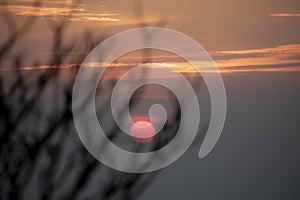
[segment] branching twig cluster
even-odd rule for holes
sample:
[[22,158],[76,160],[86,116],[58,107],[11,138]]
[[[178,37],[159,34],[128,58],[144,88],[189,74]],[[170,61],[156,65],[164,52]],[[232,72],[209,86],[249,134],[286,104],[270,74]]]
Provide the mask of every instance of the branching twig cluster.
[[[51,52],[53,52],[46,65],[52,67],[45,69],[28,71],[24,70],[17,70],[22,68],[25,52],[13,53],[14,47],[20,40],[34,25],[35,17],[28,17],[20,26],[10,13],[4,13],[3,17],[9,32],[8,38],[0,46],[0,71],[6,58],[14,61],[14,68],[10,70],[10,74],[0,73],[0,199],[134,199],[145,189],[157,173],[141,174],[133,174],[117,172],[102,165],[90,155],[74,135],[74,130],[71,106],[72,88],[77,70],[86,55],[84,54],[75,58],[68,56],[75,52],[89,52],[102,38],[94,42],[89,32],[80,46],[78,41],[68,44],[64,44],[64,35],[69,23],[67,19],[59,21],[48,21],[53,40]],[[170,136],[166,135],[154,144],[153,149],[158,149],[165,144]],[[137,3],[137,18],[143,18],[142,6]],[[73,66],[64,70],[59,66],[71,61]],[[114,139],[118,128],[111,130],[110,139]],[[38,8],[42,3],[37,0],[33,5]],[[68,81],[60,79],[69,72]],[[180,110],[176,107],[178,115],[176,119],[180,119]],[[178,127],[173,125],[164,129],[171,129]],[[147,53],[146,58],[152,58]],[[27,80],[32,76],[31,81]]]

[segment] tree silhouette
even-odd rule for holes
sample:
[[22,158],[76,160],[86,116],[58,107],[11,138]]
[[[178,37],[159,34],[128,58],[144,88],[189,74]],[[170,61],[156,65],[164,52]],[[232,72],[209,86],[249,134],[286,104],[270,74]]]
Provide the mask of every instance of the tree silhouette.
[[[11,57],[12,49],[29,30],[34,26],[35,17],[28,17],[20,26],[11,14],[7,12],[1,14],[9,31],[9,36],[0,47],[0,63],[3,72],[6,68],[2,65],[9,57],[14,63],[14,67],[8,70],[10,74],[8,78],[6,73],[1,73],[0,80],[0,104],[1,112],[0,121],[1,125],[0,142],[1,153],[0,160],[0,191],[1,199],[132,199],[137,197],[155,176],[155,173],[145,174],[134,174],[118,172],[103,166],[87,152],[74,135],[74,128],[72,118],[71,101],[74,78],[79,67],[85,56],[84,54],[72,60],[72,66],[66,70],[61,67],[68,58],[69,54],[78,50],[82,52],[88,52],[104,38],[101,38],[97,41],[92,41],[88,31],[82,46],[77,46],[63,43],[64,34],[69,22],[67,18],[58,22],[48,21],[53,37],[52,51],[53,53],[48,62],[48,68],[40,70],[31,71],[22,70],[25,51]],[[61,75],[69,74],[68,81],[61,81]],[[115,129],[110,134],[110,139],[116,138]],[[39,7],[42,2],[36,1],[33,6]],[[55,108],[51,104],[51,100],[56,102]],[[32,76],[32,80],[28,81],[28,76]]]
[[[88,153],[77,137],[73,122],[72,109],[72,91],[76,73],[87,53],[91,51],[104,37],[94,39],[91,33],[87,31],[84,40],[73,41],[66,45],[64,41],[65,32],[70,22],[67,15],[62,20],[56,21],[47,20],[53,39],[51,54],[45,69],[24,70],[24,58],[27,52],[12,53],[13,49],[20,40],[34,25],[35,17],[27,17],[22,24],[18,24],[13,15],[8,12],[1,13],[9,32],[8,38],[0,46],[0,111],[0,195],[1,199],[136,199],[160,172],[156,172],[143,174],[139,173],[129,173],[119,172],[104,166]],[[150,150],[156,150],[167,144],[174,135],[180,123],[180,107],[175,104],[175,121],[165,124],[162,134],[151,143]],[[136,1],[135,13],[139,22],[138,26],[147,26],[144,17],[141,1]],[[113,141],[119,137],[120,131],[116,125],[108,134],[109,139]],[[151,51],[146,51],[141,62],[151,63]],[[9,62],[14,62],[13,68],[7,69],[4,64]],[[142,150],[141,145],[134,145],[134,151],[138,152]],[[130,107],[138,103],[139,99],[133,99],[130,103]],[[43,2],[37,1],[32,4],[38,8]],[[163,20],[159,20],[157,26],[165,25]],[[85,52],[77,56],[69,56],[77,52]],[[99,110],[107,109],[107,101]],[[145,42],[151,39],[145,32]],[[111,80],[111,87],[115,85],[115,80]],[[38,66],[38,60],[34,63]]]

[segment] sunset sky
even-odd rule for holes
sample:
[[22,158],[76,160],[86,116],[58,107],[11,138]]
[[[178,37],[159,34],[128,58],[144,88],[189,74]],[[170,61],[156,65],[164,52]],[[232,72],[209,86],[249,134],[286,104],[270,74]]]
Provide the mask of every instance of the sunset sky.
[[[300,0],[254,0],[250,1],[238,0],[230,0],[226,1],[218,0],[204,1],[194,0],[180,1],[168,0],[158,1],[116,0],[112,1],[104,0],[67,0],[63,1],[57,0],[52,1],[48,0],[42,2],[42,4],[35,5],[33,0],[11,0],[6,6],[3,2],[0,6],[0,12],[5,16],[0,18],[1,32],[0,42],[4,41],[11,32],[6,17],[9,13],[14,18],[17,24],[21,24],[25,17],[33,17],[37,19],[31,31],[25,35],[15,47],[14,52],[26,51],[30,58],[25,61],[24,69],[32,69],[34,58],[43,61],[53,52],[49,51],[51,43],[51,30],[49,26],[49,21],[56,22],[67,18],[71,23],[66,32],[64,40],[67,44],[72,38],[83,37],[86,30],[90,30],[95,37],[106,36],[136,27],[142,24],[149,26],[162,26],[179,31],[193,38],[201,44],[210,54],[219,68],[223,72],[242,72],[261,71],[265,72],[280,71],[294,72],[300,70]],[[161,62],[165,62],[184,72],[189,71],[188,63],[179,63],[166,58],[160,58]],[[11,63],[4,63],[3,69],[11,68]]]
[[[0,199],[94,199],[100,195],[105,199],[120,199],[123,194],[128,198],[145,200],[162,199],[180,200],[184,199],[237,200],[291,200],[300,199],[300,122],[300,0],[0,0],[0,111],[0,148]],[[129,159],[128,164],[140,165],[143,170],[155,165],[156,158],[166,167],[157,173],[153,172],[146,174],[114,171],[122,168],[102,165],[100,159],[104,151],[112,164],[124,155],[110,150],[110,140],[124,152],[145,153],[155,151],[153,157],[145,157],[144,163]],[[93,48],[112,35],[142,27],[163,27],[183,33],[198,42],[212,58],[212,63],[205,52],[193,47],[194,41],[187,44],[176,38],[168,41],[170,32],[143,32],[138,37],[125,37],[121,40],[110,40],[105,47],[91,52]],[[157,134],[146,144],[136,143],[137,134],[130,130],[140,121],[151,122]],[[155,49],[145,49],[128,52],[107,65],[116,52],[122,52],[120,46],[130,47],[145,38],[146,45],[159,41],[165,50]],[[175,144],[174,153],[180,146],[180,142],[170,142],[175,138],[182,138],[181,144],[193,142],[182,155],[172,155],[173,149],[164,146]],[[199,159],[199,151],[207,138],[216,144],[206,158]],[[184,58],[166,51],[168,45],[183,54]],[[194,141],[184,138],[194,133],[198,134]],[[159,155],[157,149],[167,149],[167,154]],[[107,138],[96,135],[101,128]],[[176,161],[168,166],[167,160],[174,157]],[[197,74],[191,63],[201,67]],[[153,106],[161,109],[161,113],[152,110]],[[90,154],[92,149],[97,149],[99,154]],[[91,148],[85,148],[91,140]]]

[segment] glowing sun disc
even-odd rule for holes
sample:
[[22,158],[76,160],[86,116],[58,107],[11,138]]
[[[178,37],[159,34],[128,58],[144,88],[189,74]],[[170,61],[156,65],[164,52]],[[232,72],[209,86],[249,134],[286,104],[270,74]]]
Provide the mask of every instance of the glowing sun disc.
[[146,121],[137,121],[137,122],[133,124],[130,130],[131,136],[134,141],[138,143],[146,143],[151,142],[155,135],[155,129],[153,125],[150,122]]

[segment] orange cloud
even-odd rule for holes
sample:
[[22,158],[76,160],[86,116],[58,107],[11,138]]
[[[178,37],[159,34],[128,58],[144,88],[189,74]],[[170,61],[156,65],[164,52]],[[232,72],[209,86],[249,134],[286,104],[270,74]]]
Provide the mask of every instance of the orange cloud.
[[[43,4],[39,6],[33,5],[34,0],[23,0],[21,1],[14,1],[7,5],[0,5],[0,12],[13,13],[20,16],[44,17],[51,20],[61,20],[61,19],[73,21],[88,21],[101,22],[114,23],[114,25],[127,25],[136,24],[140,22],[138,20],[124,17],[119,13],[103,12],[105,13],[97,13],[90,11],[86,9],[84,4],[77,4],[70,1],[43,1]],[[144,21],[147,23],[153,23],[158,20],[153,18],[149,18]]]
[[[213,55],[222,56],[230,55],[237,58],[225,59],[219,59],[215,62],[221,67],[247,66],[264,66],[277,65],[300,64],[300,44],[291,44],[289,45],[284,45],[271,48],[254,49],[246,50],[224,51],[213,52]],[[240,54],[242,57],[240,58]]]
[[[233,50],[210,52],[216,65],[221,73],[260,72],[300,72],[300,44],[292,44],[288,45],[284,45],[271,48],[252,49],[244,50]],[[117,78],[131,68],[140,64],[141,60],[141,55],[134,54],[125,60],[118,60],[112,63],[109,68],[110,71],[106,79]],[[152,62],[154,62],[159,65],[168,67],[172,70],[191,75],[196,72],[190,63],[183,61],[177,61],[174,54],[173,61],[170,54],[166,54],[165,61],[162,56],[164,54],[158,54],[158,61],[155,60],[155,54]],[[214,73],[208,64],[202,61],[193,61],[203,66],[200,71],[210,73]],[[33,70],[49,68],[53,68],[53,66],[36,66],[32,67],[27,67],[19,68],[16,70]],[[86,63],[84,67],[105,67],[108,63],[93,62],[95,63]],[[59,68],[67,68],[76,66],[73,64],[61,66]],[[13,70],[16,68],[1,68],[1,70]],[[166,78],[173,78],[172,74]],[[149,65],[145,67],[154,67]]]
[[101,14],[97,13],[92,13],[86,12],[85,8],[75,7],[76,8],[68,7],[37,7],[33,6],[15,5],[11,5],[9,6],[0,6],[0,12],[10,12],[23,16],[48,17],[46,18],[50,19],[54,19],[54,20],[58,19],[63,16],[68,16],[69,18],[67,19],[74,21],[99,21],[112,22],[121,21],[121,19],[115,17],[120,15],[121,14],[111,13],[105,13]]
[[83,8],[79,8],[59,7],[38,7],[34,6],[14,5],[10,5],[8,6],[0,6],[0,12],[10,12],[14,13],[18,15],[29,16],[42,16],[61,15],[65,15],[69,14],[73,12],[77,12],[84,11],[84,9]]
[[[45,4],[50,4],[65,5],[72,5],[77,4],[79,3],[75,3],[71,0],[43,0],[42,2]],[[12,0],[12,2],[21,3],[35,3],[38,1],[36,0]]]
[[300,17],[300,13],[273,13],[269,14],[269,16],[276,17]]

